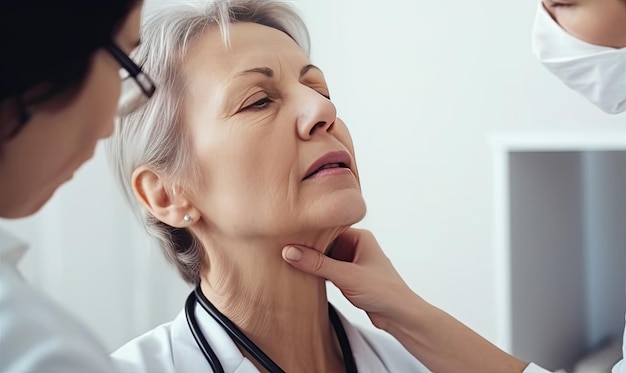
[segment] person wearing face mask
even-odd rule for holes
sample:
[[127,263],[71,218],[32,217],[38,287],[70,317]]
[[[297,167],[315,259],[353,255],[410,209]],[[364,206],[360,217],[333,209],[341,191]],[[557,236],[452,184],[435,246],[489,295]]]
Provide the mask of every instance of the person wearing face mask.
[[[505,372],[544,373],[548,371],[532,363],[525,362],[506,353],[442,310],[428,303],[412,291],[401,278],[370,232],[356,229],[350,229],[339,236],[329,254],[324,256],[317,250],[295,243],[283,248],[282,258],[299,270],[328,279],[337,286],[351,303],[366,312],[374,325],[392,334],[408,350],[433,372],[461,372],[500,373]],[[540,62],[566,85],[582,95],[605,112],[614,114],[626,111],[626,0],[544,0],[539,3],[533,33],[533,50]],[[626,364],[622,358],[612,369],[612,373],[626,373]],[[622,350],[623,357],[626,352],[626,338]]]
[[533,36],[533,50],[543,65],[571,89],[578,92],[607,113],[614,114],[626,111],[626,0],[543,0],[543,6],[538,7]]

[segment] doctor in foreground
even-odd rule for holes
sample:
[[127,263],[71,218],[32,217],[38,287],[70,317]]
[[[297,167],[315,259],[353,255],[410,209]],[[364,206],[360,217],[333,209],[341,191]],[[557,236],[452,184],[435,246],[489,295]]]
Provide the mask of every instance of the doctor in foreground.
[[[48,1],[28,0],[14,1],[0,0],[0,149],[0,217],[15,219],[32,215],[43,206],[60,186],[70,179],[76,170],[92,156],[97,142],[113,132],[115,114],[124,114],[149,99],[155,87],[127,55],[139,42],[139,28],[142,2],[131,0]],[[114,367],[106,351],[81,323],[24,281],[16,266],[26,250],[26,244],[6,232],[0,231],[0,372],[93,373],[114,372]],[[120,69],[129,78],[124,81],[120,78]]]
[[[300,270],[326,278],[333,282],[354,305],[366,311],[374,324],[393,335],[431,370],[437,372],[491,372],[496,373],[509,372],[542,373],[547,371],[533,364],[529,364],[505,353],[443,311],[431,305],[411,291],[397,273],[378,245],[373,235],[367,231],[350,229],[340,235],[330,254],[333,259],[295,241],[283,249],[283,258]],[[569,87],[579,92],[606,112],[615,113],[626,111],[626,0],[545,0],[539,5],[533,32],[533,48],[540,61]],[[626,365],[623,360],[613,366],[612,373],[626,373]]]
[[108,146],[111,162],[126,195],[147,230],[187,282],[196,287],[180,314],[173,320],[124,345],[112,355],[121,372],[357,372],[427,372],[426,368],[391,336],[377,330],[355,328],[328,303],[324,279],[297,271],[281,258],[281,249],[291,241],[325,249],[347,228],[364,217],[365,211],[351,137],[344,122],[338,116],[322,71],[309,60],[309,35],[301,19],[286,2],[251,0],[180,3],[148,15],[142,29],[142,43],[134,57],[161,87],[144,107],[122,119]]

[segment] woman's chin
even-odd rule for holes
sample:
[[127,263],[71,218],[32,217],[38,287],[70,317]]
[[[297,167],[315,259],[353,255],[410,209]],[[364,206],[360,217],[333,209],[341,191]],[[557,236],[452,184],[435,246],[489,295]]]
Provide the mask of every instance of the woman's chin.
[[361,195],[359,194],[341,200],[331,206],[329,213],[328,222],[336,226],[350,226],[361,221],[366,216],[366,205]]

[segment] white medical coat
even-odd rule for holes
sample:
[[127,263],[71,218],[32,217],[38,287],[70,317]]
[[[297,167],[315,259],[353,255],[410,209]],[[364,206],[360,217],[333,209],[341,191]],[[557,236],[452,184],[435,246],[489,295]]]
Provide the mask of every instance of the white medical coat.
[[0,230],[0,372],[7,373],[110,373],[116,370],[105,350],[83,326],[51,301],[27,284],[17,270],[16,265],[26,250],[26,245],[10,235]]
[[[173,321],[162,325],[131,341],[113,353],[113,358],[120,373],[175,373],[210,372],[211,368],[195,342],[187,324],[184,311],[181,311]],[[353,326],[340,314],[341,319],[352,348],[359,372],[428,372],[430,371],[411,355],[393,338],[383,332]],[[228,335],[200,306],[196,304],[196,314],[199,325],[206,339],[214,350],[226,373],[249,373],[258,371],[251,361],[245,358]],[[522,373],[548,373],[550,372],[532,363]],[[611,373],[626,373],[624,366],[618,363]]]
[[[181,311],[173,321],[162,325],[131,341],[113,353],[113,358],[121,373],[187,373],[212,372],[211,367],[198,347],[188,327],[184,311]],[[374,372],[430,372],[421,363],[405,350],[397,341],[387,334],[379,330],[359,328],[349,323],[344,317],[340,315],[341,320],[347,334],[359,373]],[[228,334],[196,303],[196,315],[200,328],[219,359],[226,373],[242,373],[259,372],[252,362],[243,356]]]
[[[120,373],[182,373],[211,372],[210,366],[199,349],[189,329],[184,311],[181,311],[173,321],[162,325],[131,341],[113,353],[113,358]],[[380,331],[353,326],[340,314],[341,319],[347,334],[359,372],[431,372],[411,355],[392,337]],[[196,316],[202,332],[220,360],[225,372],[230,373],[250,373],[258,371],[251,361],[244,357],[229,336],[200,306],[196,304]],[[550,373],[532,362],[522,373]],[[626,373],[626,365],[621,361],[613,368],[612,373]],[[626,348],[626,335],[624,345]]]

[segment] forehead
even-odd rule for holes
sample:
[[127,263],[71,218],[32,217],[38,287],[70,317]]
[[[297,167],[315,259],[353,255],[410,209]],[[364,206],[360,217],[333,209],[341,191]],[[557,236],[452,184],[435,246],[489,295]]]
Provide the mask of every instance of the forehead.
[[257,67],[269,67],[281,70],[288,69],[298,73],[303,66],[309,63],[309,58],[301,48],[286,34],[279,30],[259,24],[246,22],[230,23],[229,40],[228,46],[224,43],[219,28],[215,26],[208,28],[192,42],[186,54],[183,69],[184,75],[191,85],[201,80],[205,83],[225,83],[242,71]]

